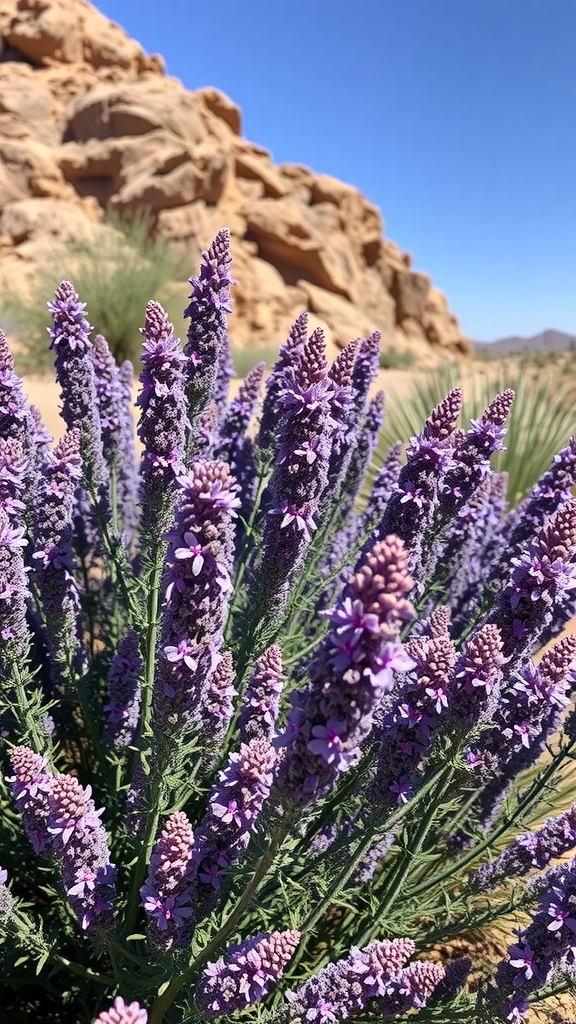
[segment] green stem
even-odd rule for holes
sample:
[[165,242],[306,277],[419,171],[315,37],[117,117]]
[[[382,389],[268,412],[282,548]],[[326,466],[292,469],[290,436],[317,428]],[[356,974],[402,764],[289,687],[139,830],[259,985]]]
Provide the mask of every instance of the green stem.
[[514,823],[533,802],[542,788],[551,777],[556,773],[563,761],[570,757],[572,749],[576,742],[575,738],[569,741],[566,746],[562,748],[547,767],[534,781],[519,801],[511,814],[507,815],[498,826],[489,833],[485,840],[475,846],[451,866],[424,881],[405,893],[405,898],[410,899],[425,892],[446,880],[457,876],[466,867],[478,859],[479,855],[492,846],[501,836],[506,834]]
[[89,969],[85,968],[66,958],[57,954],[50,954],[48,958],[50,961],[64,967],[69,971],[74,974],[85,979],[104,985],[108,988],[115,988],[117,984],[116,979],[107,975],[100,974]]
[[15,684],[15,688],[18,699],[17,706],[19,716],[21,719],[21,727],[26,729],[26,736],[30,738],[31,743],[36,753],[44,755],[46,748],[49,744],[48,738],[45,734],[41,735],[30,704],[24,683],[17,660],[13,659],[11,668]]
[[[383,896],[373,917],[376,924],[386,915],[388,910],[400,892],[403,883],[411,871],[414,860],[421,851],[427,836],[434,823],[432,808],[436,802],[436,796],[441,794],[454,774],[454,767],[450,766],[441,773],[428,812],[420,810],[420,821],[411,842],[409,838],[402,852],[385,883]],[[366,928],[356,944],[361,946],[365,945],[368,935],[373,928]]]

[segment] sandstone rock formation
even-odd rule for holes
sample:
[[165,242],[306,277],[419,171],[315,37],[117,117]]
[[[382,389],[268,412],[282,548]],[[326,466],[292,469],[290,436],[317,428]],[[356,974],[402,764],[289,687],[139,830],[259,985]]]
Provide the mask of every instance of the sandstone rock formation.
[[307,307],[337,345],[380,327],[385,347],[412,351],[420,361],[435,353],[466,354],[472,350],[445,301],[426,275],[412,271],[411,257],[384,238],[380,212],[354,187],[296,164],[275,165],[268,150],[241,138],[241,110],[227,97],[212,86],[192,92],[164,73],[162,58],[150,55],[85,0],[0,0],[0,294],[31,280],[50,243],[113,230],[101,221],[107,207],[124,214],[145,207],[153,213],[158,230],[185,254],[193,273],[201,251],[221,226],[231,227],[237,278],[234,339],[243,344],[277,344],[298,312]]

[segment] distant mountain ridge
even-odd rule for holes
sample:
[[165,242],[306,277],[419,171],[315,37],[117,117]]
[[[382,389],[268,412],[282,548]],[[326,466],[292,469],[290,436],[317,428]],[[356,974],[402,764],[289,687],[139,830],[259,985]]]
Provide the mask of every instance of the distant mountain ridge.
[[475,342],[474,345],[476,350],[482,353],[492,353],[496,352],[502,355],[519,354],[543,351],[556,352],[569,350],[572,346],[576,346],[576,336],[552,328],[530,337],[511,336],[492,342]]

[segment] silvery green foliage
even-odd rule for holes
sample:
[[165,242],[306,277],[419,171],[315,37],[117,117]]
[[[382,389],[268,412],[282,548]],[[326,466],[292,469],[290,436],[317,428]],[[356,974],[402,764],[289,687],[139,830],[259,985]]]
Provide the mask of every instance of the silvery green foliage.
[[[576,681],[576,639],[559,635],[576,610],[576,441],[570,441],[519,509],[507,509],[504,477],[492,470],[492,455],[502,449],[513,393],[506,389],[467,430],[458,426],[462,395],[457,387],[432,411],[404,453],[395,445],[383,467],[369,467],[382,417],[383,398],[369,394],[378,363],[378,335],[351,343],[330,367],[323,334],[300,315],[268,378],[260,364],[230,396],[231,257],[228,232],[221,230],[191,282],[188,338],[183,346],[161,305],[151,300],[144,312],[139,398],[132,406],[129,367],[117,367],[101,334],[94,337],[74,285],[63,281],[51,303],[51,341],[62,398],[63,436],[54,446],[27,401],[0,333],[0,727],[1,751],[0,990],[7,1021],[34,1015],[63,1024],[181,1024],[235,1015],[276,1024],[336,1024],[339,1020],[525,1021],[530,1006],[570,987],[576,950],[576,830],[574,807],[549,807],[576,748],[576,716],[569,708]],[[521,910],[524,916],[506,957],[492,965],[476,952],[475,932]]]

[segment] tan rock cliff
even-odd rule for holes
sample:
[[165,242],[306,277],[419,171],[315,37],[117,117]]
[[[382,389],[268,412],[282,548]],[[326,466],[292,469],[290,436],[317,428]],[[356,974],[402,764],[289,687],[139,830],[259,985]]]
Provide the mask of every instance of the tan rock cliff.
[[381,212],[354,187],[296,164],[275,165],[268,150],[241,138],[241,112],[235,103],[213,86],[192,92],[165,74],[162,58],[150,55],[85,0],[0,0],[0,295],[30,281],[51,240],[77,239],[90,232],[113,230],[101,222],[105,207],[126,213],[145,206],[153,213],[158,230],[183,252],[195,273],[200,249],[206,247],[219,227],[226,225],[232,230],[236,275],[234,337],[239,344],[277,344],[298,312],[307,307],[337,345],[380,328],[384,347],[413,351],[419,361],[429,361],[437,354],[468,354],[471,350],[445,300],[425,274],[412,271],[410,256],[384,238]]

